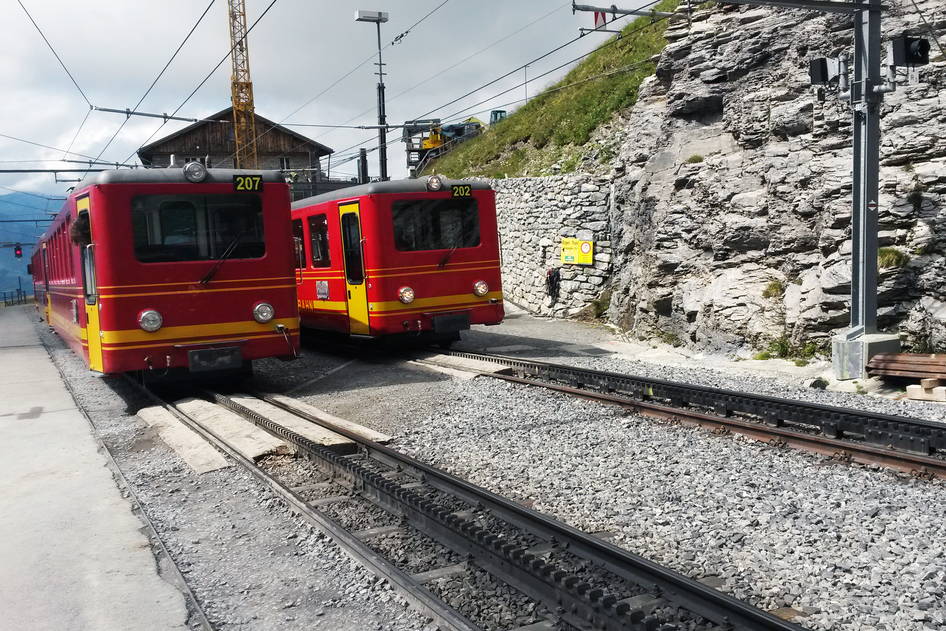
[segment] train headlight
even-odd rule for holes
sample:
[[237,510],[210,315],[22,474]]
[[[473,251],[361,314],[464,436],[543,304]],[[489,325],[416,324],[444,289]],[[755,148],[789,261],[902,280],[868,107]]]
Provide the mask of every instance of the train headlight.
[[262,302],[254,306],[253,311],[253,316],[256,321],[260,323],[266,323],[272,320],[275,314],[274,308],[270,303]]
[[154,332],[160,329],[163,324],[163,318],[158,311],[151,309],[147,309],[140,312],[137,319],[140,328],[147,332]]
[[206,167],[199,162],[188,162],[183,168],[184,175],[187,180],[193,183],[200,183],[206,179],[208,172]]
[[489,291],[489,287],[487,283],[482,280],[477,280],[473,285],[473,292],[475,296],[481,297],[485,296]]
[[434,192],[439,191],[443,189],[443,181],[441,177],[436,175],[428,176],[427,183],[427,189]]
[[410,287],[406,286],[400,288],[398,293],[400,301],[405,304],[409,304],[413,302],[415,298],[415,291]]

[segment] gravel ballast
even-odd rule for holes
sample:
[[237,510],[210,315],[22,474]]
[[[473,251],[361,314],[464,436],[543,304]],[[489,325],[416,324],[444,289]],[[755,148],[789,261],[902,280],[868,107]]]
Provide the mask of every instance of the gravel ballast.
[[941,629],[946,622],[946,563],[940,543],[946,536],[945,484],[916,480],[890,471],[838,464],[807,453],[772,448],[744,438],[715,436],[704,430],[662,424],[611,407],[574,399],[545,390],[479,378],[438,384],[437,396],[426,401],[428,413],[404,429],[397,446],[469,480],[558,517],[588,532],[616,532],[615,543],[695,578],[703,579],[767,611],[788,605],[806,614],[795,621],[810,628],[840,630],[891,629],[906,630]]
[[333,542],[288,510],[285,503],[238,465],[198,476],[148,427],[133,412],[148,403],[121,379],[96,376],[41,323],[38,330],[52,357],[76,393],[77,401],[88,413],[100,438],[105,442],[213,626],[221,630],[330,629],[334,631],[417,631],[430,628],[427,620],[408,609],[386,582],[376,578],[342,552]]

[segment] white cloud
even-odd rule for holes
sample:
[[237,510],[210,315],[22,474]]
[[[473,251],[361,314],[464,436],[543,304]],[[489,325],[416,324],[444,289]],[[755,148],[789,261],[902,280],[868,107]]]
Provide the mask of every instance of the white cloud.
[[[591,26],[591,14],[572,15],[566,2],[533,0],[451,0],[396,45],[385,50],[388,121],[395,124],[418,116],[502,74],[577,35],[578,26]],[[279,0],[250,35],[249,46],[257,112],[278,122],[376,50],[375,25],[353,21],[355,8],[389,11],[391,20],[382,26],[382,43],[388,42],[438,4],[439,0],[366,0],[355,3],[320,0]],[[121,1],[76,3],[64,0],[23,0],[94,105],[118,108],[133,107],[210,0]],[[63,148],[69,144],[88,107],[16,2],[0,5],[0,20],[5,26],[5,44],[0,55],[0,79],[6,88],[0,106],[0,132]],[[230,49],[225,0],[217,0],[198,29],[140,109],[169,114]],[[294,122],[340,124],[366,110],[354,123],[373,124],[376,120],[375,66],[368,64],[291,118]],[[229,59],[181,111],[184,116],[203,116],[229,106]],[[121,115],[92,112],[72,150],[96,156],[123,119]],[[102,159],[121,161],[145,141],[161,121],[133,117]],[[377,136],[372,131],[295,128],[300,132],[338,150]],[[595,47],[604,36],[592,35],[529,68],[530,78]],[[61,195],[67,185],[53,183],[53,175],[4,175],[0,184]],[[0,160],[60,158],[61,154],[0,138]],[[441,117],[523,81],[521,72],[431,115]],[[537,25],[449,71],[444,68],[558,7],[557,11]],[[401,144],[389,147],[389,170],[395,178],[406,174]],[[265,9],[270,0],[247,0],[250,24]],[[400,92],[430,77],[435,78],[411,93],[394,98]],[[521,88],[494,101],[502,104],[521,95]],[[549,82],[547,78],[529,86],[530,95]],[[159,137],[187,123],[168,123]],[[376,153],[371,153],[370,172],[377,173]],[[342,168],[354,173],[353,163]]]

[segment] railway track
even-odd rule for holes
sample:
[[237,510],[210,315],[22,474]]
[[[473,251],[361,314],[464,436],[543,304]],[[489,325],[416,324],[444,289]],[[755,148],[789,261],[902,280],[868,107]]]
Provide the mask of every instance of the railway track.
[[844,461],[883,465],[923,478],[946,477],[946,425],[929,421],[702,386],[484,353],[460,351],[435,351],[440,354],[503,365],[502,371],[482,374],[512,382],[544,387],[576,396],[633,409],[642,414],[674,422],[707,427],[718,433],[739,433],[779,446],[799,448],[829,456]]
[[[249,470],[375,574],[384,577],[417,609],[430,617],[443,629],[471,631],[481,628],[423,584],[432,576],[448,575],[457,568],[440,568],[414,575],[383,557],[368,535],[403,530],[437,543],[467,566],[475,566],[536,603],[534,611],[544,612],[537,621],[505,628],[527,631],[585,629],[667,631],[687,629],[765,630],[798,631],[802,628],[577,529],[495,494],[325,420],[300,407],[286,396],[259,394],[253,396],[299,418],[344,436],[357,445],[357,453],[344,455],[316,443],[258,411],[259,405],[245,406],[247,394],[238,396],[205,392],[204,397],[227,408],[293,446],[298,454],[314,464],[323,476],[308,485],[282,480],[278,473],[249,460],[202,423],[166,400],[161,403],[181,420]],[[381,507],[397,524],[353,532],[332,515],[332,505],[338,501],[370,501],[363,514]],[[302,488],[330,487],[341,483],[348,492],[310,500]]]

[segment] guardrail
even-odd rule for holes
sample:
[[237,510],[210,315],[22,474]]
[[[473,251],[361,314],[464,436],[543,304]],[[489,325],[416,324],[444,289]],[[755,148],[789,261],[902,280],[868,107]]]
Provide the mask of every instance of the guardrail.
[[19,289],[13,290],[0,290],[0,299],[2,302],[3,306],[11,306],[21,304],[25,304],[33,300],[33,295],[25,292]]

